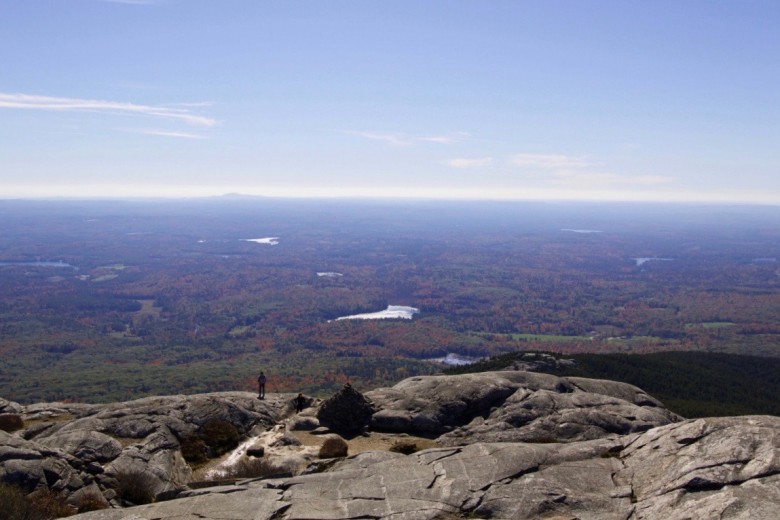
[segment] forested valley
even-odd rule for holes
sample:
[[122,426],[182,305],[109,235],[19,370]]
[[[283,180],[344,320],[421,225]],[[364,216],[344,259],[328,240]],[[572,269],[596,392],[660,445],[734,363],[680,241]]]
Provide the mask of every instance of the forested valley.
[[[263,369],[269,377],[269,391],[301,391],[322,396],[347,381],[364,388],[391,384],[405,377],[442,371],[441,358],[472,360],[492,355],[538,350],[569,354],[595,353],[648,354],[675,350],[780,358],[780,208],[765,206],[640,205],[580,203],[293,200],[231,197],[183,201],[0,201],[0,396],[17,401],[115,401],[150,395],[255,388],[255,376]],[[392,305],[417,309],[410,319],[336,319],[381,311]]]

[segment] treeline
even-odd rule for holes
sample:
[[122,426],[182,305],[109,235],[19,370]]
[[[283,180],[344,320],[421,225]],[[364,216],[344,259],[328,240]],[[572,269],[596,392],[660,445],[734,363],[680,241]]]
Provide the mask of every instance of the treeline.
[[[573,366],[563,366],[547,371],[556,375],[616,380],[635,385],[661,401],[669,409],[687,418],[715,416],[764,414],[780,415],[780,359],[732,354],[693,352],[663,352],[643,355],[623,354],[577,354],[565,357],[576,361]],[[521,358],[525,353],[512,353],[491,358],[468,366],[450,368],[447,373],[464,373],[505,369]]]

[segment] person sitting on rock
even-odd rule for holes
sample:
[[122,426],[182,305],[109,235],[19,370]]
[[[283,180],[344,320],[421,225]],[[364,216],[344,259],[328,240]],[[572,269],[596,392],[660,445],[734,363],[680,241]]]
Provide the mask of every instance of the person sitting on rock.
[[296,413],[301,413],[305,407],[306,401],[306,399],[301,392],[297,396],[294,401],[296,409]]
[[266,377],[262,371],[261,371],[257,379],[258,383],[258,399],[264,399],[265,395],[265,391]]

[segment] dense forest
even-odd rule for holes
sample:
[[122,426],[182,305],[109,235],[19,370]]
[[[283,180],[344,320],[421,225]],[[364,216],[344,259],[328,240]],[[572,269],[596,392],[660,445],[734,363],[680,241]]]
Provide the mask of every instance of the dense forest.
[[[64,400],[108,401],[158,394],[253,388],[257,371],[269,373],[269,390],[326,394],[347,380],[362,388],[390,384],[408,375],[434,373],[443,367],[436,360],[452,353],[468,359],[528,350],[544,350],[562,353],[641,353],[689,351],[780,357],[780,207],[719,206],[397,201],[291,201],[276,199],[228,197],[189,201],[0,201],[0,396],[17,401]],[[385,309],[391,304],[417,308],[411,319],[336,319]]]
[[[574,376],[621,381],[638,386],[662,402],[669,409],[687,418],[721,416],[761,414],[780,415],[780,400],[776,399],[780,391],[780,358],[762,358],[746,355],[696,352],[664,352],[644,355],[620,354],[575,354],[564,358],[575,362],[554,367],[543,371],[564,376]],[[450,368],[446,372],[452,374],[508,369],[521,357],[524,353],[509,353],[487,359],[471,365]]]

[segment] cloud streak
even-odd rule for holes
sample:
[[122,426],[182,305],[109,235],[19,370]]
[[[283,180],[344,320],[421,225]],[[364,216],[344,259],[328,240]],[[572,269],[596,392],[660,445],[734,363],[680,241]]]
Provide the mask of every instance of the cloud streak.
[[380,141],[392,146],[409,146],[421,143],[430,143],[446,145],[462,142],[468,138],[470,134],[466,132],[458,132],[442,135],[416,136],[400,133],[388,133],[360,131],[346,131],[345,133],[372,140]]
[[606,186],[655,186],[672,183],[676,180],[672,177],[654,175],[626,176],[612,173],[592,172],[585,171],[581,172],[556,172],[553,179],[549,182],[556,185],[565,186],[601,187]]
[[217,120],[196,114],[190,108],[175,108],[163,106],[143,105],[125,102],[42,96],[17,93],[0,93],[0,108],[52,111],[71,111],[143,116],[178,121],[195,126],[211,127],[217,125]]
[[544,175],[548,184],[559,187],[572,188],[604,189],[608,188],[633,186],[638,187],[657,186],[674,182],[676,179],[672,177],[656,175],[623,175],[595,170],[591,162],[582,158],[559,154],[537,154],[524,153],[512,155],[509,159],[510,165]]
[[512,165],[522,167],[526,167],[549,170],[570,169],[578,169],[588,167],[589,163],[583,159],[565,155],[551,154],[531,154],[526,153],[513,155],[510,160]]
[[123,129],[123,131],[144,135],[153,136],[176,138],[193,139],[197,140],[201,139],[205,139],[205,136],[193,133],[187,132],[170,131],[153,129]]
[[458,132],[439,136],[429,136],[421,137],[417,138],[418,141],[425,142],[429,142],[441,144],[453,144],[462,142],[469,138],[470,134],[466,132]]
[[414,142],[402,134],[383,133],[359,131],[347,131],[346,133],[371,140],[380,141],[392,146],[409,146]]
[[445,162],[446,164],[453,168],[462,169],[467,169],[483,167],[490,165],[493,161],[493,157],[485,157],[483,158],[455,158]]

